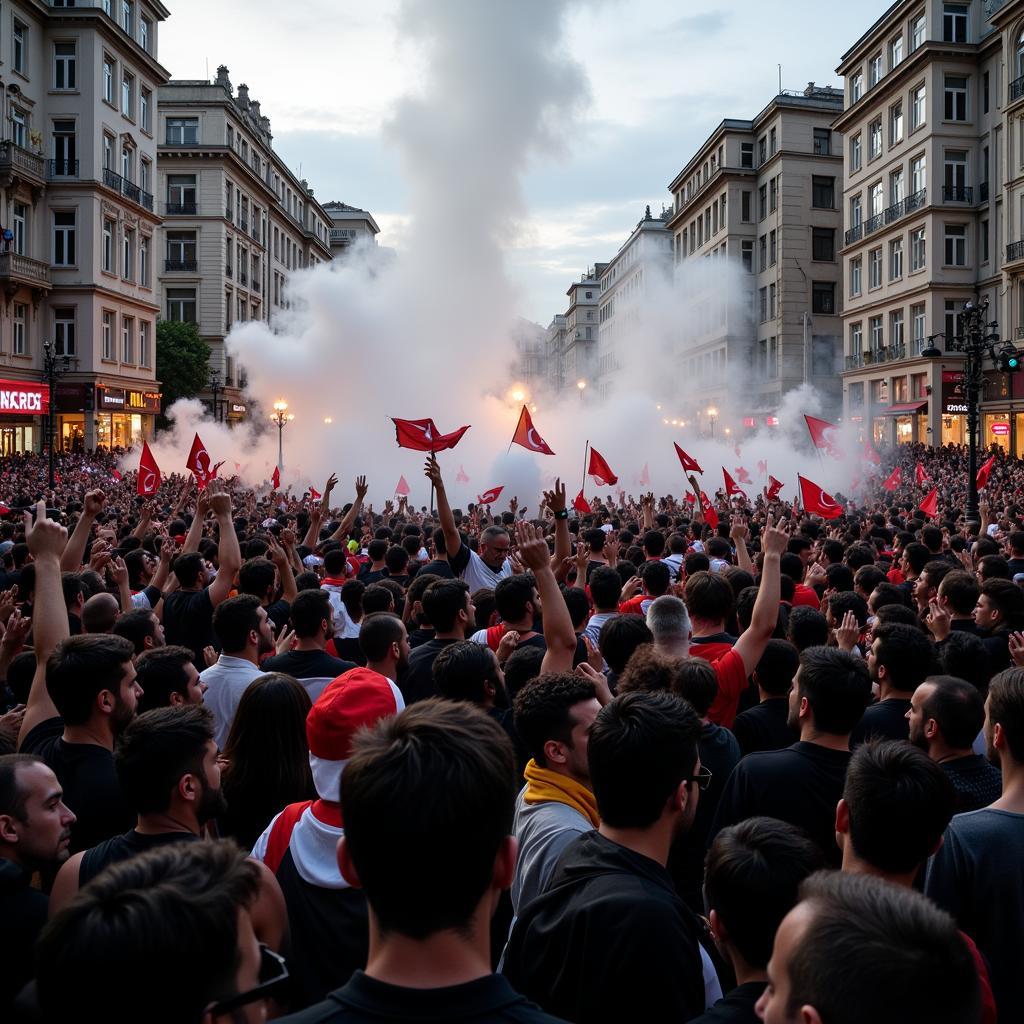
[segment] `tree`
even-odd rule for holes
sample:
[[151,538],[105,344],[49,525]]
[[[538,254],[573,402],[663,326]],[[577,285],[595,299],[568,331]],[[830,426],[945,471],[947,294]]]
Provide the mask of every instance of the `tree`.
[[162,383],[162,408],[164,412],[176,399],[195,397],[208,386],[210,347],[199,335],[196,323],[161,320],[156,324],[156,376]]

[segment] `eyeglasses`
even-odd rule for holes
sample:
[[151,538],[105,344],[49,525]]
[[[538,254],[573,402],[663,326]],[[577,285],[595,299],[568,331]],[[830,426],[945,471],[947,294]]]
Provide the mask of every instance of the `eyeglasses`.
[[697,775],[683,778],[681,781],[688,783],[695,783],[700,791],[704,792],[709,789],[712,778],[712,772],[703,766]]
[[261,962],[259,976],[260,980],[257,986],[249,990],[210,1005],[208,1011],[212,1017],[228,1014],[245,1005],[279,996],[283,993],[289,980],[289,972],[284,958],[264,944],[260,943]]

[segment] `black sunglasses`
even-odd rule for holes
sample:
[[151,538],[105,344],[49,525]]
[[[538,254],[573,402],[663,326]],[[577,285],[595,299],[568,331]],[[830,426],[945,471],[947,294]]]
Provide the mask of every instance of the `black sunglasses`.
[[712,779],[712,773],[707,768],[702,766],[700,772],[694,776],[684,778],[681,781],[688,783],[695,783],[700,791],[704,792],[708,790]]
[[289,972],[284,958],[264,944],[260,943],[261,962],[259,975],[260,981],[256,987],[211,1005],[208,1010],[213,1017],[228,1014],[241,1007],[252,1003],[276,997],[283,993],[289,980]]

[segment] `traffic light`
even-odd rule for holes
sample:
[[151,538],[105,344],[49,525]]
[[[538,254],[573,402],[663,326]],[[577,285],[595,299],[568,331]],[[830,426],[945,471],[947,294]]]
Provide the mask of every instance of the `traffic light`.
[[1002,349],[997,357],[996,362],[997,369],[1001,372],[1008,373],[1018,372],[1021,368],[1022,359],[1021,355],[1013,345],[1008,342]]

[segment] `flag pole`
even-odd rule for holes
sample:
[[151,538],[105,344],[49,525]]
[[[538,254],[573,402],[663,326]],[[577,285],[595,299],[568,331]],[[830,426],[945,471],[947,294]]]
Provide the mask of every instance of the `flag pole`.
[[[433,478],[431,478],[430,495],[428,510],[429,513],[432,517],[434,510],[434,490],[435,490]],[[434,448],[433,438],[432,438],[430,452],[432,461],[436,459]]]
[[514,432],[513,437],[510,441],[506,454],[510,454],[511,447],[515,440],[515,437],[519,430],[519,426],[522,422],[526,407],[524,403]]
[[581,484],[581,495],[585,496],[585,484],[587,467],[587,463],[589,452],[589,438],[585,444],[585,452],[583,468],[583,474]]

